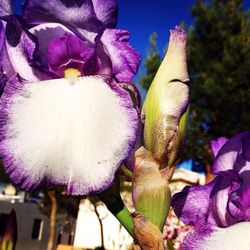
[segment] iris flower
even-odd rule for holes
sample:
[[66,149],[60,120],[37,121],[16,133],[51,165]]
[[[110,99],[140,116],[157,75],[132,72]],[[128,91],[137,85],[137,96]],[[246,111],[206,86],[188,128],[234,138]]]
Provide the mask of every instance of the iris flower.
[[115,0],[25,0],[22,16],[17,17],[11,13],[11,0],[0,0],[0,72],[0,91],[2,95],[0,101],[0,152],[6,171],[12,180],[25,190],[32,190],[36,188],[52,185],[66,185],[69,194],[86,194],[104,190],[112,184],[116,170],[124,160],[128,158],[132,151],[138,134],[139,109],[138,102],[139,98],[137,90],[131,81],[137,71],[141,56],[129,44],[129,31],[116,29],[117,5]]
[[235,249],[248,250],[250,245],[250,239],[249,235],[250,229],[250,140],[250,130],[236,135],[230,139],[223,137],[211,142],[212,149],[215,159],[213,166],[213,173],[217,176],[213,181],[203,186],[199,186],[185,187],[182,192],[175,194],[172,201],[172,205],[177,216],[186,224],[194,225],[194,231],[188,234],[182,245],[182,249],[197,249],[201,250],[208,249],[224,249],[231,250]]

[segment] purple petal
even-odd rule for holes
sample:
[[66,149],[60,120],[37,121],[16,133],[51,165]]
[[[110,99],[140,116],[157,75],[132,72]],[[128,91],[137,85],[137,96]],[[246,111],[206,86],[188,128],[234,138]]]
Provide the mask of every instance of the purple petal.
[[73,34],[71,31],[64,26],[59,24],[49,23],[45,23],[47,24],[42,24],[34,27],[29,30],[29,32],[33,34],[37,39],[38,40],[38,44],[37,48],[34,53],[34,57],[36,60],[35,64],[39,65],[44,69],[48,69],[48,59],[47,57],[48,47],[52,40],[56,38],[62,37],[66,34],[64,33]]
[[0,52],[2,50],[4,41],[5,34],[5,30],[3,24],[3,23],[0,19]]
[[131,82],[128,82],[124,83],[119,83],[119,87],[120,86],[124,89],[129,93],[134,104],[134,108],[138,111],[139,115],[141,112],[142,102],[141,98],[140,93],[136,85]]
[[219,174],[216,178],[216,182],[214,187],[210,195],[211,202],[210,205],[210,213],[211,217],[215,220],[217,226],[220,227],[226,227],[231,225],[237,222],[237,219],[233,217],[232,216],[228,209],[228,205],[230,197],[234,192],[240,188],[242,182],[238,175],[233,171],[226,171],[228,172],[219,173]]
[[1,68],[0,71],[0,98],[3,92],[7,81],[7,77],[6,76],[3,72]]
[[206,222],[209,212],[209,202],[210,204],[209,197],[211,192],[215,184],[214,181],[204,186],[195,186],[191,187],[187,186],[180,192],[176,193],[173,197],[172,202],[172,206],[177,217],[184,223],[189,225],[193,225],[198,228],[202,226]]
[[229,207],[230,213],[239,221],[250,221],[250,186],[249,183],[247,187],[232,194],[230,198]]
[[117,19],[117,1],[115,0],[104,0],[106,1],[100,0],[92,0],[92,3],[94,7],[95,13],[98,19],[104,24],[106,28],[114,28],[116,27]]
[[208,223],[212,225],[220,227],[223,227],[234,224],[237,220],[232,217],[227,209],[228,200],[230,195],[236,190],[240,187],[241,183],[236,173],[232,171],[228,171],[216,177],[213,181],[206,185],[200,186],[186,187],[182,192],[178,193],[173,196],[172,205],[174,210],[176,214],[185,224],[189,224],[194,226],[197,231],[204,223]]
[[244,169],[247,169],[247,165],[250,168],[248,160],[244,158],[248,158],[248,152],[247,148],[249,148],[249,144],[247,142],[246,147],[246,151],[245,149],[242,155],[243,139],[244,141],[248,140],[245,138],[250,138],[250,131],[246,131],[238,134],[234,136],[225,143],[221,148],[217,154],[213,165],[213,173],[217,173],[221,171],[224,171],[232,169],[240,173],[244,171]]
[[[133,103],[133,107],[137,110],[139,118],[141,114],[141,99],[139,91],[137,87],[133,83],[129,82],[127,83],[118,83],[119,87],[120,86],[129,93],[130,96]],[[135,146],[133,152],[129,157],[124,160],[124,164],[128,169],[132,170],[134,166],[135,162],[134,152],[142,146],[142,135],[140,132],[143,130],[141,129],[142,125],[140,121],[138,127],[139,127],[136,141]]]
[[33,54],[36,49],[37,45],[36,39],[30,34],[19,20],[19,19],[14,16],[10,16],[6,18],[6,22],[7,20],[5,31],[6,37],[5,41],[6,53],[6,61],[9,61],[9,63],[15,72],[17,74],[23,79],[29,81],[37,81],[42,78],[42,74],[30,66],[33,64]]
[[228,140],[226,137],[221,137],[216,140],[213,140],[210,142],[212,151],[215,158],[217,154],[221,148]]
[[1,96],[4,90],[5,86],[10,78],[16,75],[16,73],[11,64],[11,62],[9,56],[7,52],[6,44],[8,43],[6,40],[5,32],[6,22],[4,22],[0,21],[0,96]]
[[95,56],[95,51],[93,47],[92,49],[86,40],[85,43],[76,36],[70,34],[66,34],[62,37],[53,39],[48,47],[48,62],[50,69],[54,72],[59,76],[63,77],[65,69],[70,68],[75,68],[79,70],[83,75],[91,75],[95,71],[95,67],[88,67],[89,64],[93,65],[95,63],[91,63],[91,61],[96,61]]
[[203,224],[199,230],[200,231],[195,231],[188,233],[181,245],[181,250],[196,250],[194,249],[200,250],[205,249],[206,245],[205,240],[210,237],[215,229],[211,228],[211,225],[207,224]]
[[96,47],[97,61],[95,66],[96,72],[96,74],[104,75],[108,75],[112,76],[112,63],[109,55],[106,49],[102,43],[100,42],[99,37],[100,37],[99,35],[96,39],[95,45]]
[[[3,41],[2,47],[0,51],[0,70],[4,75],[7,79],[11,77],[16,74],[15,70],[14,70],[8,55],[6,45],[5,38]],[[3,75],[2,76],[3,78]]]
[[5,30],[5,37],[7,41],[10,46],[15,47],[19,44],[23,30],[22,24],[20,23],[20,19],[14,16],[8,16],[4,18],[5,23],[6,21]]
[[[101,32],[107,27],[114,26],[116,23],[116,16],[117,10],[116,1],[103,1],[100,3],[99,1],[83,0],[73,0],[69,1],[65,0],[46,0],[42,1],[38,0],[27,0],[24,9],[23,17],[26,22],[34,25],[38,24],[51,22],[63,24],[71,30],[84,37],[89,39],[89,40],[93,41],[97,33]],[[97,4],[102,4],[98,7]]]
[[3,16],[11,15],[12,13],[12,1],[10,0],[1,0],[0,3],[0,14],[1,18]]
[[115,173],[121,162],[132,153],[137,135],[138,123],[139,118],[128,93],[120,87],[112,80],[98,76],[76,78],[75,80],[60,79],[31,83],[23,82],[13,79],[12,83],[7,85],[0,101],[0,151],[6,171],[14,182],[26,190],[31,190],[39,187],[51,185],[67,185],[69,194],[86,194],[103,190],[113,183]]
[[108,53],[111,60],[112,66],[112,72],[115,79],[119,82],[127,82],[131,80],[135,75],[138,69],[140,62],[140,56],[138,52],[134,49],[131,46],[128,42],[129,38],[129,32],[125,30],[113,29],[106,29],[103,33],[100,39]]
[[[250,223],[238,223],[244,221],[250,221],[250,163],[249,159],[250,141],[250,130],[236,135],[230,139],[222,138],[211,143],[215,155],[214,172],[217,176],[212,182],[204,186],[194,187],[188,188],[180,193],[176,194],[173,199],[173,205],[177,215],[187,223],[194,224],[196,230],[187,236],[182,245],[182,249],[223,249],[239,249],[248,249],[250,242],[247,242],[244,231],[249,230]],[[205,207],[201,204],[202,212],[200,213],[196,207],[200,201],[204,201]],[[237,242],[234,237],[236,235],[243,238]],[[204,228],[211,230],[204,234]],[[197,192],[202,190],[205,192]]]
[[246,161],[250,162],[250,133],[245,136],[243,136],[242,141],[242,153],[243,157]]
[[7,82],[7,78],[5,74],[3,73],[4,69],[3,70],[3,65],[5,62],[3,60],[3,54],[5,49],[4,46],[4,36],[5,30],[4,32],[4,27],[1,21],[0,22],[0,59],[1,57],[0,62],[0,98],[2,94],[6,83]]

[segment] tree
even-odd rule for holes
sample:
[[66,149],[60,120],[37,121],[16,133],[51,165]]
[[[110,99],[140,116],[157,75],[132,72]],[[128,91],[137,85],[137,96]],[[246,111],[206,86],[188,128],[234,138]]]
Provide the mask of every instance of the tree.
[[140,78],[140,83],[139,83],[141,87],[147,90],[149,87],[154,77],[161,62],[161,57],[157,47],[157,35],[155,31],[150,37],[149,40],[150,45],[146,60],[144,61],[144,65],[146,70],[146,74],[142,74]]
[[61,228],[65,229],[65,225],[70,231],[73,228],[77,217],[79,207],[80,199],[84,197],[80,196],[68,196],[64,187],[55,187],[43,191],[44,197],[39,205],[41,212],[50,217],[50,231],[48,243],[47,250],[51,250],[54,249],[56,242],[55,243],[56,231],[57,228]]
[[[188,62],[191,79],[191,109],[189,131],[184,153],[183,160],[191,158],[195,161],[201,162],[208,172],[211,164],[212,159],[209,144],[210,140],[217,138],[223,135],[229,137],[241,131],[249,129],[250,121],[250,89],[249,85],[250,73],[250,27],[249,12],[244,10],[242,0],[197,0],[192,8],[192,14],[194,18],[194,23],[190,28],[188,34],[188,54],[189,58]],[[150,61],[148,56],[145,66]]]

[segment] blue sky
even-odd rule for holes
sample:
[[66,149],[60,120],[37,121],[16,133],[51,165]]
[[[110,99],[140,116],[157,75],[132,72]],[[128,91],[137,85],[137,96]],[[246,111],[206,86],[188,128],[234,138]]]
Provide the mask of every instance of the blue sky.
[[[195,1],[196,0],[169,0],[150,0],[146,1],[134,0],[118,0],[119,11],[118,22],[118,27],[129,30],[131,34],[130,42],[141,54],[142,58],[142,62],[145,59],[148,46],[149,46],[149,36],[155,31],[158,35],[158,48],[161,53],[168,42],[169,36],[169,30],[173,28],[177,25],[184,21],[187,26],[191,26],[193,19],[191,13],[191,8]],[[245,9],[250,8],[250,0],[245,0],[244,5]],[[140,69],[135,80],[138,81],[138,77],[143,70],[143,64],[141,64]]]
[[[180,24],[183,20],[189,26],[192,22],[192,18],[190,9],[195,0],[176,1],[158,0],[151,1],[125,0],[118,0],[119,10],[118,23],[118,27],[129,30],[131,34],[130,40],[132,45],[141,53],[142,59],[145,59],[147,49],[149,45],[149,36],[155,31],[158,35],[158,47],[161,52],[168,42],[169,34],[169,30]],[[142,71],[142,64],[141,69]]]

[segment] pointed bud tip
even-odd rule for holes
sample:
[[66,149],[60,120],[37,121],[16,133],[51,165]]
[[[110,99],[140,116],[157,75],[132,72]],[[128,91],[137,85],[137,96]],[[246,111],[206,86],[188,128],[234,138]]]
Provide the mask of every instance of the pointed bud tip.
[[186,33],[180,26],[176,26],[175,29],[171,29],[170,32],[170,42],[179,43],[186,43]]

